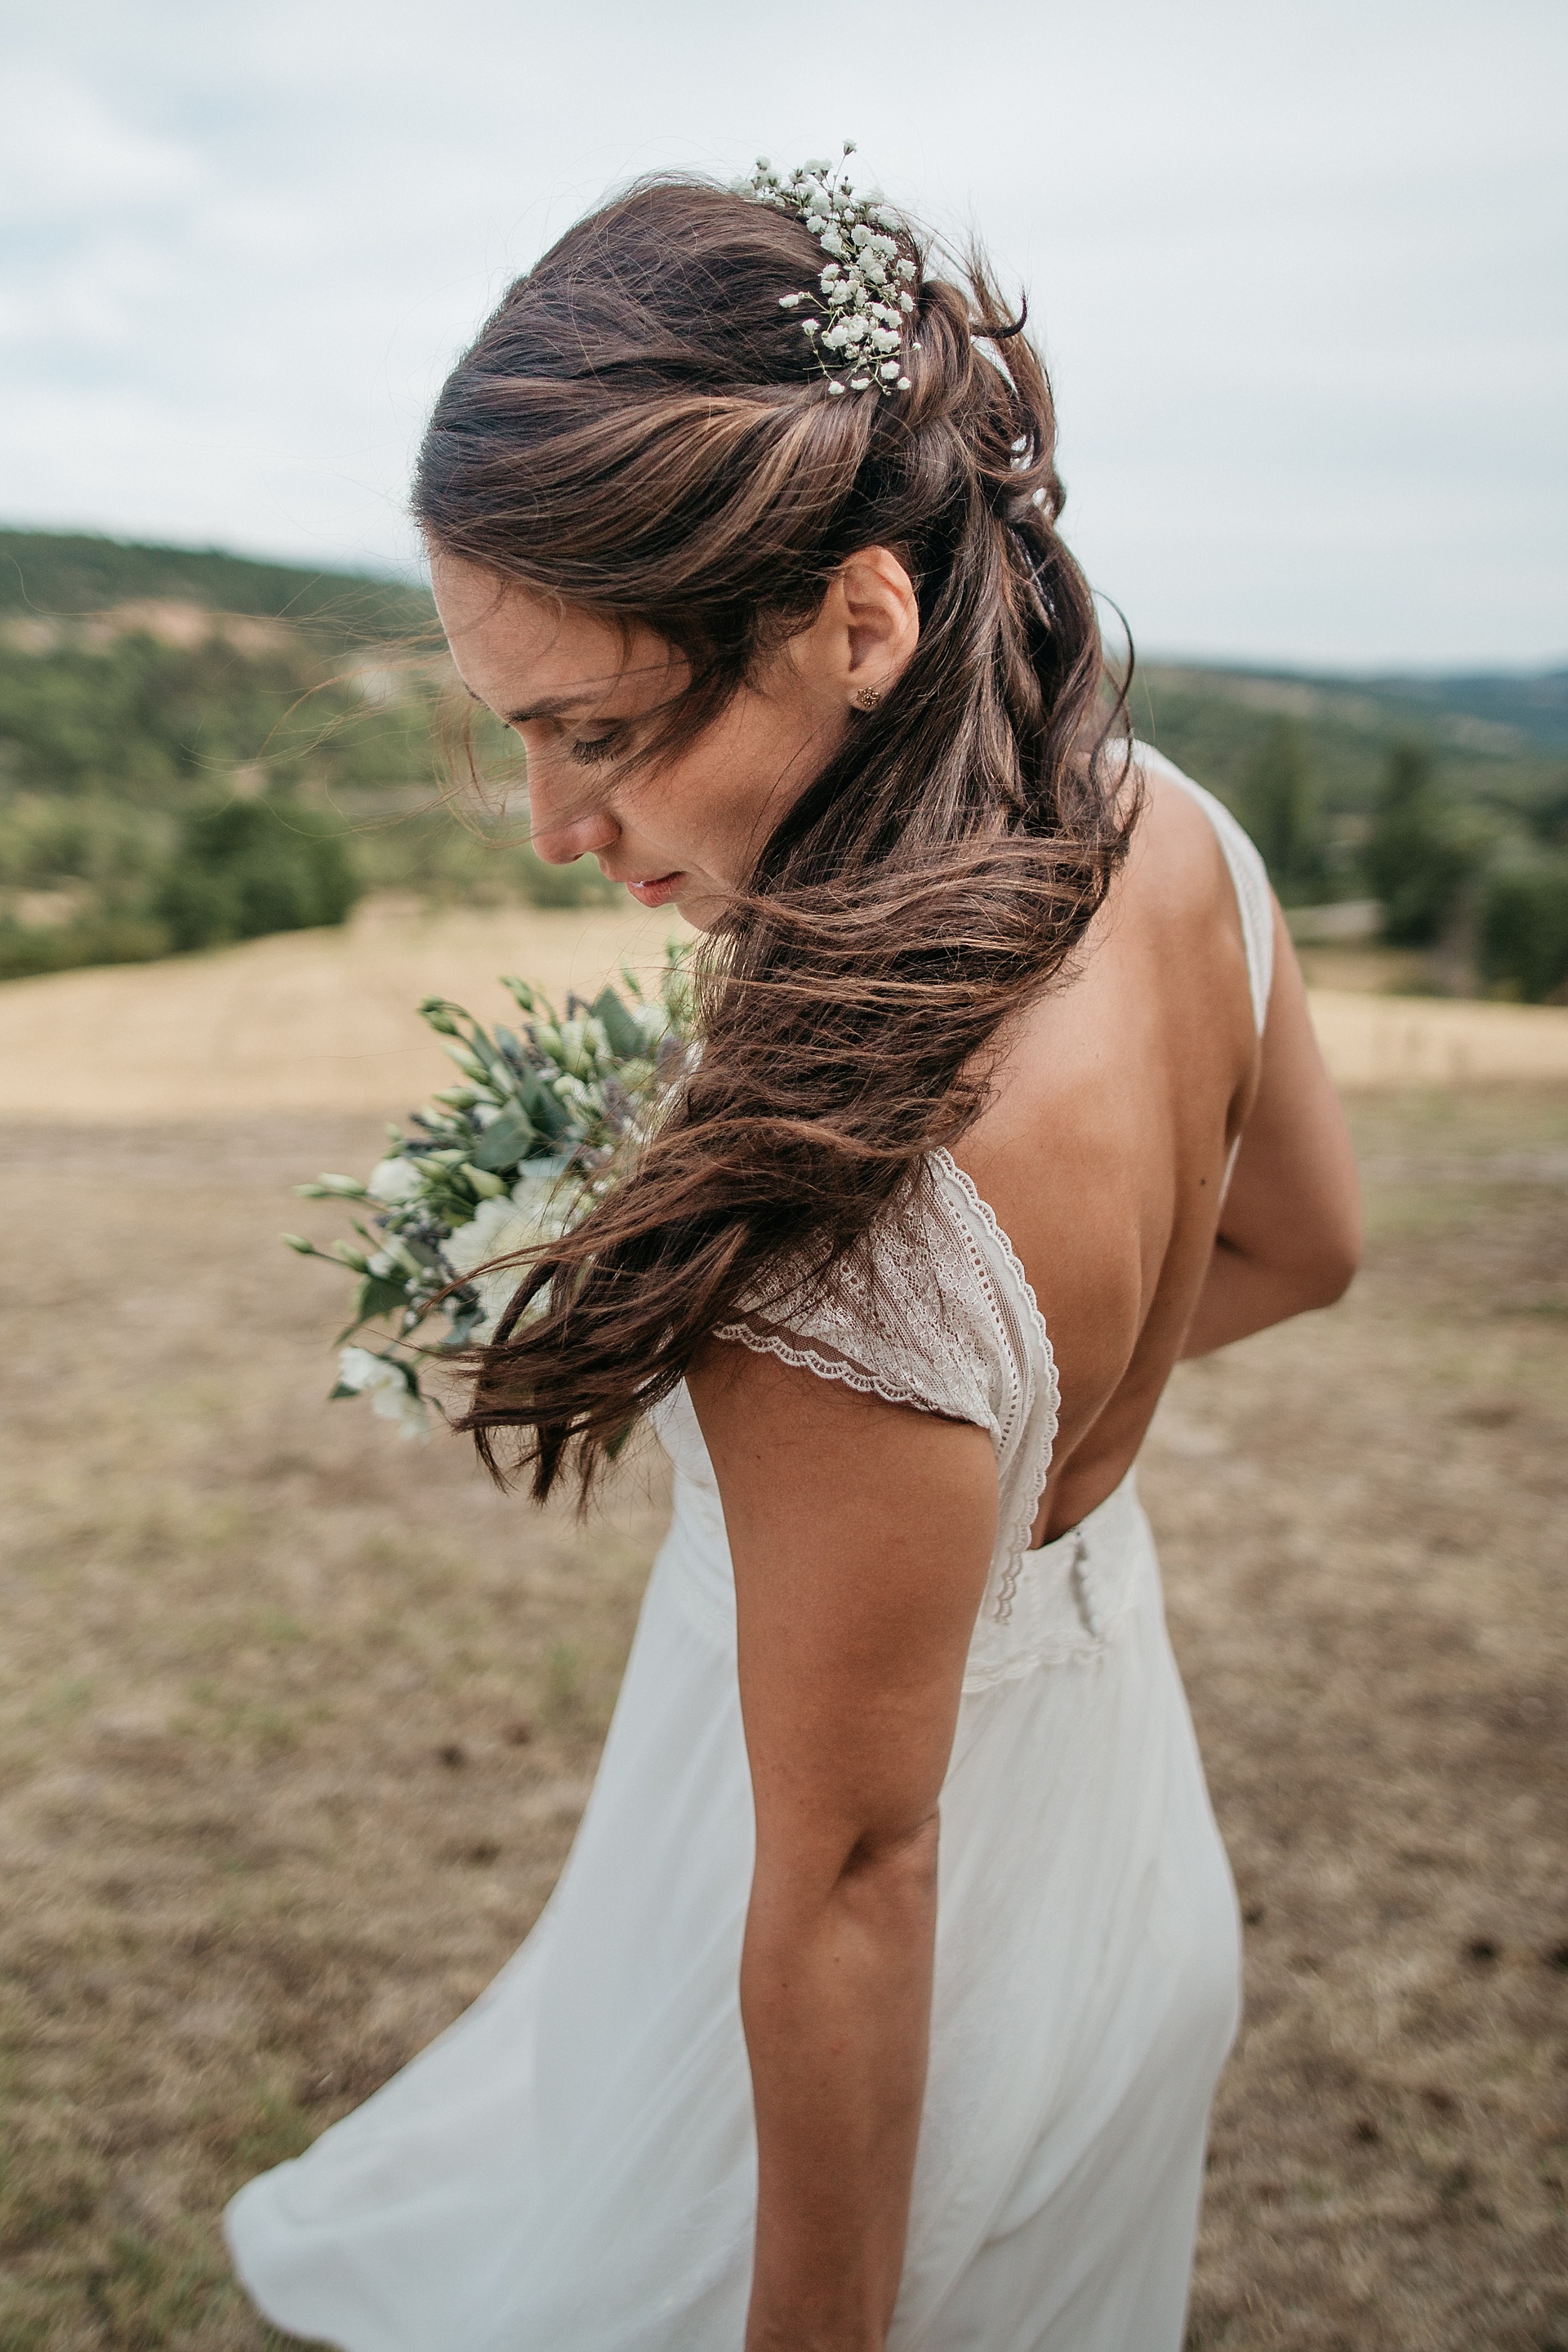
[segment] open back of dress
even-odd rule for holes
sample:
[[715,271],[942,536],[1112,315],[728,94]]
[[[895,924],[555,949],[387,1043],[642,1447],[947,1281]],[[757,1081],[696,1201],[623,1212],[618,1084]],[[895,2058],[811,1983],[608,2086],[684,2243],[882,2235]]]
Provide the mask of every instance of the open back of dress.
[[[1237,2021],[1238,1948],[1235,1899],[1164,1627],[1156,1554],[1131,1475],[1068,1536],[1028,1549],[1056,1430],[1057,1381],[1046,1328],[1018,1259],[967,1177],[942,1152],[866,1264],[821,1301],[752,1300],[729,1336],[856,1386],[986,1427],[995,1445],[1003,1507],[942,1802],[939,1920],[931,2062],[894,2352],[1179,2352],[1212,2090]],[[532,1935],[489,1990],[437,2042],[299,2159],[250,2182],[229,2208],[229,2235],[243,2282],[277,2326],[350,2352],[740,2352],[750,2280],[756,2152],[737,1982],[752,1856],[752,1795],[736,1687],[733,1581],[719,1491],[684,1390],[657,1417],[675,1473],[675,1514],[653,1572],[595,1790],[563,1876]],[[1220,805],[1180,777],[1211,814],[1237,885],[1258,1026],[1268,1006],[1271,932],[1268,886],[1255,850]]]

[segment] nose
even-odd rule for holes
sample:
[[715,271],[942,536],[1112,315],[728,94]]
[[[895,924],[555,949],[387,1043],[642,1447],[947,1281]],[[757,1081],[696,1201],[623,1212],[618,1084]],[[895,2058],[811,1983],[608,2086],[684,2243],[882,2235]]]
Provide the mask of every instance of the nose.
[[619,826],[604,806],[559,805],[551,793],[535,789],[530,793],[530,824],[531,846],[545,863],[570,864],[585,855],[603,853],[619,838]]

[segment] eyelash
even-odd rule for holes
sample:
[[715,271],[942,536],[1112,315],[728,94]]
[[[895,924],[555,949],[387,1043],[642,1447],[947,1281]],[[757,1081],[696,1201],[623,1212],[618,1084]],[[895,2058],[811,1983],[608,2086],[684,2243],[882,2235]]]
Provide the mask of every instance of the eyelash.
[[614,728],[598,738],[578,738],[569,746],[569,756],[579,764],[589,766],[602,764],[613,758],[623,730]]

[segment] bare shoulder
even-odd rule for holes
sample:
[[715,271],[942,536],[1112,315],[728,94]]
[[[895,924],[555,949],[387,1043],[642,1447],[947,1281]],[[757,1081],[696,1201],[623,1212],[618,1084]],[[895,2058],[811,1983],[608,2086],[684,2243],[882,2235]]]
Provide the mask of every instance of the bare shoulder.
[[1005,1189],[1015,1160],[1032,1185],[1039,1179],[1039,1139],[1047,1130],[1070,1150],[1072,1138],[1094,1136],[1114,1148],[1131,1128],[1147,1131],[1152,1103],[1178,1081],[1188,1094],[1201,1082],[1228,1098],[1258,1060],[1244,939],[1234,884],[1213,823],[1200,802],[1156,760],[1141,764],[1142,803],[1125,864],[1066,973],[1020,1013],[1003,1040],[989,1105],[961,1153],[979,1182],[980,1164]]
[[1230,874],[1211,818],[1194,796],[1152,761],[1143,770],[1142,808],[1125,864],[1068,974],[1021,1013],[1004,1045],[987,1107],[957,1153],[1012,1240],[1052,1333],[1064,1396],[1064,1444],[1110,1399],[1127,1372],[1174,1255],[1195,1265],[1210,1244],[1227,1152],[1257,1086],[1258,1055],[1241,919]]
[[1234,885],[1214,822],[1200,797],[1164,758],[1140,746],[1138,762],[1142,803],[1119,889],[1122,908],[1134,916],[1229,929],[1245,956]]

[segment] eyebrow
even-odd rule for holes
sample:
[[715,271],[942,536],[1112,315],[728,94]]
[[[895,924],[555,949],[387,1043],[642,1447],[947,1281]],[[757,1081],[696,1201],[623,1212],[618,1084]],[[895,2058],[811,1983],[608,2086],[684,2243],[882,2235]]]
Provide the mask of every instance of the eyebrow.
[[[541,718],[560,716],[571,711],[590,708],[603,698],[584,689],[542,698],[534,704],[500,714],[504,724],[518,725]],[[466,686],[469,698],[482,704],[484,699]]]
[[592,707],[603,699],[603,695],[581,690],[545,698],[531,705],[504,714],[506,724],[516,725],[541,718],[560,716]]

